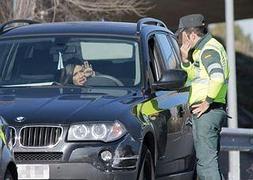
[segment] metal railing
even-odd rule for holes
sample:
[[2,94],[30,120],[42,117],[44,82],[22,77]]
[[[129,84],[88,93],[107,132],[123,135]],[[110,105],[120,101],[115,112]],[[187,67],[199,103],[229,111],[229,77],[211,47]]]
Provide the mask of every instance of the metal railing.
[[253,152],[253,129],[237,128],[222,128],[221,135],[221,149],[224,151],[234,151],[249,152]]

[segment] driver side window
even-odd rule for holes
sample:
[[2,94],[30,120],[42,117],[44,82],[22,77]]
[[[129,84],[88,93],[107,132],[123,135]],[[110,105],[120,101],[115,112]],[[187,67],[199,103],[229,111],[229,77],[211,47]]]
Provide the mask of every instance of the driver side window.
[[162,70],[162,64],[161,66],[162,58],[161,53],[160,53],[157,41],[156,42],[155,36],[151,36],[149,40],[148,39],[149,53],[150,63],[149,63],[152,73],[152,75],[155,81],[157,81],[161,78]]
[[169,39],[168,35],[164,33],[158,33],[160,34],[156,34],[156,36],[155,36],[159,45],[159,47],[161,50],[162,57],[163,63],[165,67],[165,70],[175,69],[179,69],[180,67],[180,59],[179,61],[177,54],[176,56],[176,51],[174,46],[172,44],[171,39]]

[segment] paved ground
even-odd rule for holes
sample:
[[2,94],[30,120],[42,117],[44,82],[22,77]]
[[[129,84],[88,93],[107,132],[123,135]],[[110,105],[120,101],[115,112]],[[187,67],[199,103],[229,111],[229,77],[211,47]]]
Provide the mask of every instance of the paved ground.
[[[242,152],[244,153],[240,153],[241,167],[240,166],[241,176],[241,180],[253,180],[253,153],[248,153]],[[221,152],[220,165],[221,163],[221,169],[225,177],[225,179],[227,179],[228,171],[228,153],[226,152]]]

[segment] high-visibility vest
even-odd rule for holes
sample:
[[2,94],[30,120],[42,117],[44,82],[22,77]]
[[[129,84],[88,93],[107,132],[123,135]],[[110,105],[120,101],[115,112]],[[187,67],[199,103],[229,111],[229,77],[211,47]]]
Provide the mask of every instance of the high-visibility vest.
[[[182,64],[182,68],[187,72],[191,87],[190,89],[189,104],[192,105],[192,104],[204,101],[208,97],[214,100],[212,102],[226,103],[226,94],[228,86],[228,79],[229,75],[228,60],[226,52],[223,46],[214,38],[210,38],[204,45],[201,49],[195,49],[192,55],[193,63],[186,67],[186,66]],[[206,50],[215,50],[219,55],[219,63],[214,63],[207,67],[205,67],[202,61],[202,53]],[[218,72],[210,74],[210,73],[213,68],[219,68],[223,70],[222,73]]]

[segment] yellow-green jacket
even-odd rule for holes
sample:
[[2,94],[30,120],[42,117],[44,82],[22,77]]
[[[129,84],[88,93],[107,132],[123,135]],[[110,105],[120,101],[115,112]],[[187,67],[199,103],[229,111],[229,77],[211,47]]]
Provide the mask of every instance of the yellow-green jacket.
[[188,76],[188,80],[191,84],[189,103],[191,105],[195,103],[201,102],[205,100],[210,103],[215,102],[224,103],[226,102],[225,97],[226,99],[227,86],[229,74],[229,70],[228,66],[227,55],[223,46],[215,39],[209,34],[207,34],[203,37],[202,37],[196,45],[192,54],[192,58],[193,62],[185,63],[181,64],[182,68],[187,72]]
[[2,143],[6,144],[6,138],[4,133],[3,128],[4,127],[0,126],[0,139],[4,142]]

